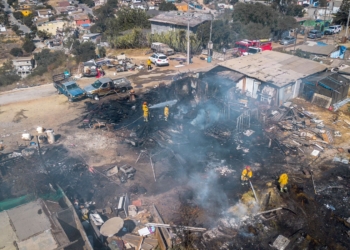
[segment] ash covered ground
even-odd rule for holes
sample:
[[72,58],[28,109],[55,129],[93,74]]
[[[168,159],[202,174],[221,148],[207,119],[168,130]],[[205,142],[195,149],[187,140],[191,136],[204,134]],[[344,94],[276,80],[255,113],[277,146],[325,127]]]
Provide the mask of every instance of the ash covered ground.
[[[185,246],[189,249],[269,249],[278,235],[283,235],[291,241],[286,249],[350,249],[349,238],[350,223],[346,221],[350,216],[348,206],[350,170],[348,166],[333,162],[327,157],[311,159],[300,154],[286,154],[279,144],[271,143],[266,133],[266,125],[260,121],[259,113],[249,115],[249,125],[243,122],[243,127],[237,128],[237,120],[247,108],[236,104],[227,114],[224,93],[228,90],[225,84],[208,85],[204,87],[194,84],[195,78],[176,80],[171,86],[160,86],[138,95],[135,102],[129,102],[129,96],[109,96],[98,102],[86,101],[81,116],[63,125],[64,129],[57,144],[41,146],[42,158],[36,153],[30,157],[10,157],[1,154],[0,164],[1,170],[0,201],[33,192],[39,196],[50,191],[50,185],[59,185],[71,200],[94,201],[96,208],[115,207],[118,196],[129,192],[132,200],[141,199],[144,205],[156,204],[166,223],[203,227],[208,229],[204,234],[190,233],[185,235]],[[146,101],[150,104],[158,104],[177,99],[177,104],[170,107],[171,117],[167,123],[163,117],[163,107],[150,109],[150,121],[146,124],[142,118],[141,103]],[[136,169],[135,177],[124,181],[122,176],[107,177],[107,170],[116,165],[129,165]],[[241,171],[247,165],[251,166],[253,171],[252,183],[259,199],[257,203],[249,186],[242,186],[240,182]],[[286,171],[290,177],[288,193],[280,193],[277,187],[277,177]],[[106,122],[106,126],[94,129],[90,125],[97,122]],[[255,131],[250,136],[242,134],[248,129]],[[263,211],[278,209],[279,210],[259,215]],[[83,144],[79,152],[76,148],[76,144]],[[310,162],[315,172],[311,177]],[[311,179],[316,183],[317,195]],[[249,103],[248,107],[252,107],[256,103]]]

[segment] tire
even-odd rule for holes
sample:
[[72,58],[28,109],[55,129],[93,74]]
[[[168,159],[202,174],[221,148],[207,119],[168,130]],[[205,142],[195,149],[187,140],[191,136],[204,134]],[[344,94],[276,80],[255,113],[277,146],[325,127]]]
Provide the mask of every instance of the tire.
[[155,65],[156,67],[160,67],[159,66],[156,62]]
[[99,99],[100,99],[98,95],[94,95],[93,98],[94,100],[99,101]]
[[124,93],[128,90],[124,87],[122,88],[121,89],[121,93]]
[[68,101],[70,102],[74,102],[73,101],[72,97],[68,97]]

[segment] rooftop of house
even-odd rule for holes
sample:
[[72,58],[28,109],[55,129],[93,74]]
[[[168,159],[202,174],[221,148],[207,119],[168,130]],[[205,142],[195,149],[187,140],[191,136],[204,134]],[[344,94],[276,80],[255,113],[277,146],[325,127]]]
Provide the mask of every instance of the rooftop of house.
[[74,14],[73,17],[75,21],[81,20],[85,20],[89,19],[88,15],[84,14]]
[[338,46],[337,45],[333,45],[316,42],[308,42],[307,44],[299,46],[296,48],[302,50],[302,51],[314,54],[328,56],[337,49]]
[[59,24],[64,23],[62,24],[66,23],[65,21],[61,20],[56,20],[52,21],[47,21],[38,23],[37,21],[37,26],[41,26],[46,25],[44,26],[48,25],[51,25],[61,23]]
[[349,79],[346,78],[337,72],[333,72],[329,71],[328,72],[324,72],[318,75],[308,77],[305,79],[305,83],[306,82],[316,85],[315,86],[319,85],[328,89],[333,89],[337,90],[341,87],[350,83]]
[[243,74],[249,77],[265,82],[269,83],[277,87],[282,87],[298,80],[306,77],[326,70],[327,67],[317,62],[295,56],[289,54],[272,51],[264,51],[259,53],[252,55],[231,59],[221,63],[219,65]]
[[37,10],[38,13],[43,14],[47,14],[52,12],[52,10],[50,9],[41,9]]
[[58,7],[65,7],[70,6],[70,3],[67,1],[60,1],[62,2],[58,2],[57,6],[58,4]]
[[211,14],[195,12],[188,13],[184,12],[174,11],[168,11],[170,12],[165,12],[153,17],[149,19],[151,22],[155,22],[169,24],[183,26],[187,26],[188,24],[188,18],[190,18],[190,24],[189,22],[190,27],[195,27],[204,22],[212,19],[212,15]]
[[83,38],[92,38],[100,35],[100,33],[90,33],[89,34],[85,34],[84,33]]
[[29,64],[32,58],[30,57],[19,57],[17,58],[16,58],[12,60],[14,64],[19,63],[28,62],[29,60]]
[[23,205],[18,206],[14,208],[0,212],[0,229],[1,233],[0,238],[1,245],[7,249],[12,249],[15,242],[19,249],[55,249],[70,243],[70,241],[62,228],[52,218],[51,214],[56,211],[51,211],[43,200],[39,199]]

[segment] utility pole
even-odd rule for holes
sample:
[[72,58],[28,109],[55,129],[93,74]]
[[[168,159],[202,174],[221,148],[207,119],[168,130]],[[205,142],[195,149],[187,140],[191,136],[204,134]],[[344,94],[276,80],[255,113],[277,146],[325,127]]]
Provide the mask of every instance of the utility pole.
[[211,57],[211,48],[212,44],[211,46],[212,42],[211,40],[212,36],[212,21],[213,17],[211,20],[210,27],[210,35],[208,45],[208,57]]
[[345,37],[348,38],[348,29],[349,25],[350,13],[350,9],[349,7],[349,12],[347,21],[346,30]]
[[188,17],[188,21],[187,34],[187,65],[191,64],[190,63],[190,36],[189,31],[190,33],[189,29],[190,17]]

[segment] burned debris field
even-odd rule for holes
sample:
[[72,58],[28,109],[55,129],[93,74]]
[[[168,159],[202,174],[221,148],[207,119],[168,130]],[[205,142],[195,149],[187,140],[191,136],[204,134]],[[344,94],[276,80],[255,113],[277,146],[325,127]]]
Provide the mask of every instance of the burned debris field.
[[[337,140],[332,129],[318,126],[322,117],[309,113],[302,103],[288,103],[273,109],[269,104],[246,98],[223,78],[201,78],[194,74],[178,75],[170,85],[162,84],[143,93],[108,96],[98,101],[85,101],[81,116],[63,126],[73,128],[63,134],[55,144],[43,144],[32,146],[35,150],[27,154],[23,153],[24,146],[13,153],[0,155],[1,180],[0,185],[0,202],[30,194],[40,197],[50,197],[60,186],[72,202],[94,204],[90,208],[104,211],[109,206],[112,212],[103,214],[110,218],[118,215],[118,197],[128,193],[131,201],[143,200],[139,210],[155,203],[166,224],[170,224],[206,228],[206,232],[174,231],[174,244],[181,244],[187,249],[350,249],[350,236],[349,185],[350,171],[346,161],[349,148],[334,146]],[[85,151],[78,152],[67,139],[77,133],[98,138],[86,140]],[[108,147],[111,155],[103,155],[105,164],[90,164],[87,158],[97,154]],[[254,171],[249,185],[241,185],[241,172],[247,165]],[[280,192],[277,179],[283,172],[289,175],[288,192]],[[91,155],[89,149],[94,148],[96,139],[110,144]],[[149,106],[149,122],[144,122],[141,106],[145,101]],[[164,108],[167,104],[171,108],[168,121],[164,120]],[[100,243],[95,243],[95,249],[107,249]],[[116,165],[120,168],[117,174],[113,174]]]

